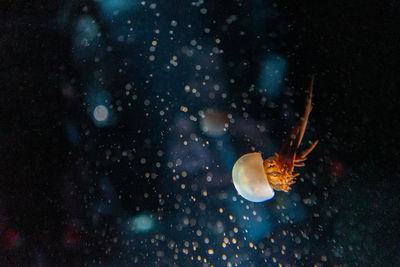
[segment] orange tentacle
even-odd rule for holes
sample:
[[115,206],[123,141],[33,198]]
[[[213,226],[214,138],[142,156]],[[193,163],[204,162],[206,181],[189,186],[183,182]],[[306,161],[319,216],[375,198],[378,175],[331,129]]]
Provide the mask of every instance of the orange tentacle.
[[303,115],[292,129],[288,138],[282,147],[279,154],[280,158],[283,163],[288,165],[289,168],[293,167],[293,162],[296,156],[296,152],[299,147],[303,137],[311,110],[312,110],[312,95],[315,75],[312,75],[307,97],[305,110]]
[[268,180],[271,186],[276,190],[288,192],[290,189],[290,185],[294,183],[299,173],[292,173],[295,166],[296,167],[306,166],[304,162],[307,158],[306,157],[315,147],[318,143],[318,140],[314,141],[307,149],[303,151],[296,157],[296,153],[301,143],[312,107],[311,103],[314,80],[315,75],[312,75],[311,81],[307,97],[305,111],[303,115],[292,129],[288,138],[282,147],[279,154],[275,153],[275,155],[268,158],[264,161],[264,169]]
[[300,158],[304,158],[315,148],[319,141],[320,140],[315,140],[310,146],[310,147],[303,151],[302,151],[298,157]]
[[299,157],[297,155],[294,161],[296,163],[302,162],[307,160],[307,158]]

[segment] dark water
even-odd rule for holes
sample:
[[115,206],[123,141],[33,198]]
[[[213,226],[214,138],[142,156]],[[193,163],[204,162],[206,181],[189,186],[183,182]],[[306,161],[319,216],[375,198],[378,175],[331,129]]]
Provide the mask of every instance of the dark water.
[[[105,0],[93,1],[1,1],[0,8],[0,265],[5,266],[53,266],[58,265],[127,266],[399,266],[399,150],[398,142],[399,34],[398,30],[400,6],[396,1],[335,1],[330,3],[282,1],[160,1]],[[265,159],[277,151],[304,108],[306,90],[312,73],[316,73],[312,111],[302,148],[317,138],[321,141],[309,157],[297,182],[289,193],[277,192],[274,199],[262,203],[250,203],[237,194],[231,181],[231,170],[237,158],[245,153],[260,151]]]

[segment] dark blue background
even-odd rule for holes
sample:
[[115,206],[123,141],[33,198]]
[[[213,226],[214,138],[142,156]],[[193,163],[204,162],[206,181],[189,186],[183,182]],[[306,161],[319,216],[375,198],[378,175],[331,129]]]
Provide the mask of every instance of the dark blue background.
[[[0,264],[5,265],[52,266],[56,265],[159,266],[235,266],[275,266],[279,264],[290,266],[396,266],[400,259],[398,250],[399,178],[398,114],[399,60],[399,4],[395,1],[335,1],[330,3],[282,1],[158,1],[105,0],[101,1],[1,1],[0,8]],[[301,178],[289,193],[278,192],[273,200],[262,203],[251,203],[238,196],[231,182],[231,169],[238,156],[253,151],[260,151],[265,158],[278,151],[288,131],[303,111],[305,92],[312,73],[316,74],[312,111],[303,144],[316,139],[321,140],[301,171]],[[99,121],[94,115],[97,106],[107,110],[106,119]]]

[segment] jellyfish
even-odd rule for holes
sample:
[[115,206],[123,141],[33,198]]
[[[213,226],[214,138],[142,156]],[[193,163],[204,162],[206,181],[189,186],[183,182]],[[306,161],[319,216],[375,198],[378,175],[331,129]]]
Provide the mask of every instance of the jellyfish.
[[307,156],[317,145],[318,140],[314,141],[307,149],[297,154],[297,151],[301,143],[312,107],[311,103],[314,80],[313,74],[310,84],[306,101],[306,105],[304,114],[292,129],[288,137],[282,146],[279,152],[264,160],[259,152],[248,153],[240,157],[236,162],[232,170],[232,176],[234,185],[238,193],[244,198],[253,202],[261,202],[272,199],[275,194],[274,190],[287,192],[291,189],[291,185],[295,183],[296,178],[300,173],[293,173],[294,167],[303,167]]

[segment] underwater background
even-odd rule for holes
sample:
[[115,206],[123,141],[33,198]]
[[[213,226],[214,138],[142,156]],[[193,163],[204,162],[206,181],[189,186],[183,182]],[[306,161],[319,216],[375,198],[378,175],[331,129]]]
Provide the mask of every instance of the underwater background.
[[[400,6],[398,1],[272,1],[252,0],[213,1],[59,0],[7,1],[0,1],[0,266],[380,266],[400,266],[399,235],[400,204],[399,109],[400,66],[399,45]],[[260,203],[249,202],[237,194],[232,182],[231,171],[236,160],[243,154],[258,151],[266,158],[276,153],[304,109],[306,90],[315,72],[313,107],[301,149],[317,138],[320,142],[309,156],[305,167],[296,169],[301,175],[288,193],[278,192],[272,200]]]

